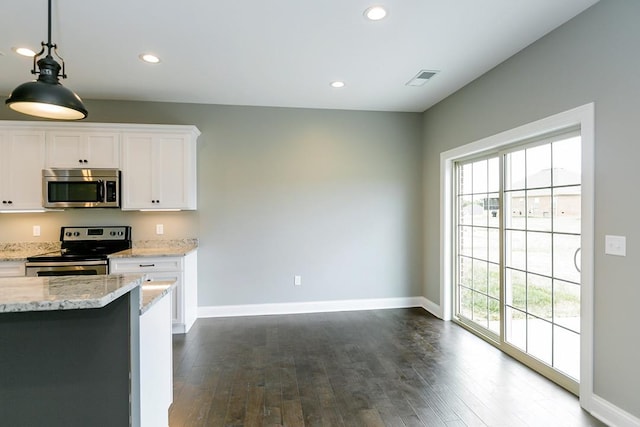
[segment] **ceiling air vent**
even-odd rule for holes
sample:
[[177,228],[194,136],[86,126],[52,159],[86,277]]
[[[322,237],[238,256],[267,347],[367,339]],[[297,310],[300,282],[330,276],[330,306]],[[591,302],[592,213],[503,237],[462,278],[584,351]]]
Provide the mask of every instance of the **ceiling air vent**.
[[407,86],[422,86],[429,80],[439,73],[439,71],[429,70],[421,70],[416,76],[406,83]]

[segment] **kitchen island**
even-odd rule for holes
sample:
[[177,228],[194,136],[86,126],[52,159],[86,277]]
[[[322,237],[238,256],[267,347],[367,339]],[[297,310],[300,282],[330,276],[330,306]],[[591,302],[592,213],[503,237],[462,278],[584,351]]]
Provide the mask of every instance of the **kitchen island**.
[[[149,385],[144,376],[166,377],[171,385],[170,346],[171,331],[169,295],[174,285],[170,283],[155,283],[145,291],[142,275],[101,275],[97,276],[30,277],[0,278],[0,418],[5,425],[41,425],[54,426],[97,425],[121,426],[158,425],[144,422],[143,413],[166,412],[172,399],[165,380],[160,398],[148,403],[146,409],[141,401],[142,390]],[[164,363],[165,372],[145,372],[141,367],[145,359],[158,357],[141,348],[141,342],[159,346],[156,350],[168,353],[169,364]],[[155,403],[162,407],[162,411],[148,407]]]

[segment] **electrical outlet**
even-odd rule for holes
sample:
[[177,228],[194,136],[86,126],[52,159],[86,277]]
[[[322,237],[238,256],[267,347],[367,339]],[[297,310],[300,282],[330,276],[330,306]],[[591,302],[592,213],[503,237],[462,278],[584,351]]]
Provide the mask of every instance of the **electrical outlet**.
[[294,285],[297,286],[301,286],[302,284],[302,279],[300,275],[295,275],[294,278]]
[[164,234],[164,229],[163,224],[156,224],[156,233],[157,235],[161,235]]
[[41,229],[39,225],[34,225],[33,228],[33,236],[40,236],[41,234]]

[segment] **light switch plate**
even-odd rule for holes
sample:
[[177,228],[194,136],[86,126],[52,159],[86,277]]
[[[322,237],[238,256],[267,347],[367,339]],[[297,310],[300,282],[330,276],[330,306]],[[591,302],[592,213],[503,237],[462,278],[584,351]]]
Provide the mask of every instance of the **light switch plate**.
[[606,235],[605,238],[605,254],[619,256],[626,256],[626,237],[622,236]]

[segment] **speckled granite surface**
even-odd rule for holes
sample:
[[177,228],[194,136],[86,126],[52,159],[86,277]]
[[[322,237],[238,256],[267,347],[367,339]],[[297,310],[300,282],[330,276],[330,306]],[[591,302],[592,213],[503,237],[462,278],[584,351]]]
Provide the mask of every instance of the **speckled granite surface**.
[[122,251],[109,255],[109,258],[151,257],[170,256],[184,256],[198,248],[198,239],[175,239],[173,240],[146,240],[134,241],[132,245],[132,249]]
[[141,289],[142,289],[142,298],[140,312],[141,316],[143,314],[156,302],[173,290],[177,285],[177,281],[154,281],[150,282],[143,282]]
[[[198,239],[191,238],[189,239],[155,240],[139,240],[132,243],[132,249],[123,251],[110,255],[110,258],[147,257],[170,256],[183,256],[198,248]],[[60,242],[19,242],[17,243],[0,243],[0,261],[26,261],[27,257],[45,253],[58,251],[60,248]]]
[[18,242],[16,243],[0,243],[0,261],[26,261],[26,257],[60,250],[60,242]]
[[143,276],[136,274],[123,275],[70,276],[48,277],[24,277],[0,278],[0,313],[15,312],[65,310],[101,308],[143,283]]

